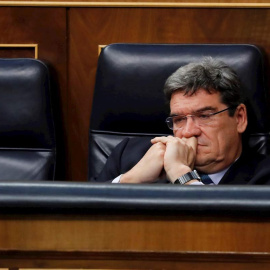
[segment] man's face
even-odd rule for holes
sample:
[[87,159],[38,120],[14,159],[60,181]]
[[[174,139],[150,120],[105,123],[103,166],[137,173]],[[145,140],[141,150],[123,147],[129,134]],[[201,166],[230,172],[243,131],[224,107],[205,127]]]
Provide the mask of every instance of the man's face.
[[[184,138],[196,137],[198,143],[195,164],[195,168],[206,173],[214,173],[226,168],[240,156],[242,149],[242,145],[241,134],[245,131],[247,124],[247,119],[246,108],[244,104],[240,104],[236,110],[234,116],[230,117],[228,110],[213,116],[212,115],[209,123],[200,126],[194,122],[192,118],[188,117],[185,126],[181,129],[174,131],[174,136],[181,138],[186,137]],[[171,115],[192,115],[199,112],[208,113],[214,113],[229,107],[221,102],[220,93],[214,92],[210,94],[203,89],[201,89],[191,96],[186,95],[179,91],[173,92],[170,103]]]

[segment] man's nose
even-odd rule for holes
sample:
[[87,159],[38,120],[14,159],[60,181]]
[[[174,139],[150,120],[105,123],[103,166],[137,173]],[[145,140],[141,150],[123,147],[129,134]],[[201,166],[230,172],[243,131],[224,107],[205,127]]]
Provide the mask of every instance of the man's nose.
[[196,123],[193,118],[194,117],[189,116],[186,120],[186,124],[180,132],[181,133],[181,137],[190,138],[190,137],[199,136],[201,134],[201,130],[199,126]]

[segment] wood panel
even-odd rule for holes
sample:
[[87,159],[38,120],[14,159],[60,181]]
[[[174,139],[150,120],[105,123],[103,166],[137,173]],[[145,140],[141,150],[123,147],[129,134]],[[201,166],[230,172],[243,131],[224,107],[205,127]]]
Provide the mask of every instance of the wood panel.
[[181,0],[158,0],[154,1],[150,0],[123,0],[119,1],[115,0],[97,0],[93,1],[89,0],[69,0],[71,1],[63,0],[35,0],[37,1],[29,0],[6,0],[0,1],[0,5],[7,6],[35,6],[74,7],[224,7],[232,7],[253,8],[257,7],[264,8],[269,8],[270,5],[268,0],[193,0],[189,1]]
[[[261,253],[270,253],[270,247],[269,243],[270,233],[270,225],[269,221],[262,222],[261,220],[233,220],[221,218],[220,219],[208,218],[198,216],[189,218],[167,216],[163,217],[159,216],[119,216],[115,215],[111,216],[105,216],[93,215],[85,217],[74,216],[54,217],[45,216],[33,217],[30,218],[26,216],[13,216],[9,218],[2,218],[0,225],[0,243],[1,250],[47,251],[84,251],[107,252],[111,251],[150,252],[202,252]],[[199,232],[199,237],[193,237]]]
[[179,270],[183,269],[192,270],[225,270],[229,269],[234,270],[252,270],[256,269],[265,270],[269,270],[269,254],[240,254],[200,253],[162,253],[157,253],[153,252],[149,254],[145,253],[117,252],[102,253],[94,252],[61,252],[61,255],[57,252],[23,252],[18,251],[14,252],[4,252],[0,253],[1,260],[0,264],[9,266],[9,270],[27,269],[74,269],[74,268],[94,270],[94,269],[113,270],[111,269],[134,270],[152,269],[161,270]]
[[220,9],[150,8],[71,8],[69,12],[70,40],[69,63],[69,125],[68,154],[70,163],[68,174],[71,180],[80,179],[84,181],[87,177],[87,153],[89,120],[95,79],[95,73],[98,55],[98,45],[121,42],[166,43],[249,43],[258,45],[265,51],[267,72],[269,75],[270,43],[270,9]]
[[41,216],[1,216],[0,231],[0,267],[27,268],[62,268],[133,269],[184,269],[229,269],[269,269],[270,263],[270,247],[268,241],[270,234],[269,219],[263,219],[213,218],[200,216],[194,217],[160,216],[102,215],[80,216],[51,216],[47,215]]
[[33,58],[37,59],[38,57],[38,46],[34,44],[0,44],[0,57],[3,58]]
[[[52,85],[52,93],[55,106],[54,110],[57,122],[56,121],[58,151],[57,162],[57,179],[65,179],[65,167],[64,163],[65,157],[64,151],[65,147],[63,132],[65,125],[67,105],[66,98],[66,45],[66,8],[46,8],[0,7],[0,26],[1,30],[0,41],[1,44],[38,44],[39,54],[39,59],[47,63],[50,69]],[[5,57],[33,57],[33,52],[21,49],[5,50],[1,55]]]

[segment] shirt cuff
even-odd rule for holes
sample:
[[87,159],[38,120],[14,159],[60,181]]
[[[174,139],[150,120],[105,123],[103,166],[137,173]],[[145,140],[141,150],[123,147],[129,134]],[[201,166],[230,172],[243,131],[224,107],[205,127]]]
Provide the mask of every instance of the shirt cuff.
[[200,181],[195,181],[189,184],[190,185],[205,185]]
[[122,174],[120,175],[113,180],[112,183],[120,183],[120,181]]

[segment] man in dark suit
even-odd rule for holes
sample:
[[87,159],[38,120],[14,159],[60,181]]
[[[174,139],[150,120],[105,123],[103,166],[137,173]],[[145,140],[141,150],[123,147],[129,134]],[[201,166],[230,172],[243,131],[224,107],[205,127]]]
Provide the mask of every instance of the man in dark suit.
[[207,57],[201,63],[191,63],[180,68],[167,79],[164,89],[165,94],[170,103],[170,115],[166,120],[169,128],[173,130],[174,136],[154,137],[151,142],[147,139],[126,139],[114,149],[97,181],[111,181],[115,183],[154,183],[162,181],[178,184],[192,185],[215,184],[265,184],[270,182],[270,159],[252,152],[247,147],[243,147],[242,136],[247,127],[247,111],[242,99],[240,83],[236,74],[232,69],[222,62]]

